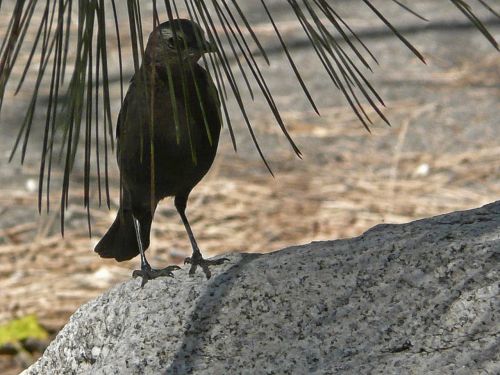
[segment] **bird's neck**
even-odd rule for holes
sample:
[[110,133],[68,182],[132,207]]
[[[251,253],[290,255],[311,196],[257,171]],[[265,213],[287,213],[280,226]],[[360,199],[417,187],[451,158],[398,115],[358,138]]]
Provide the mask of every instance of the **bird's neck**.
[[184,76],[188,77],[191,75],[195,68],[196,63],[186,62],[174,62],[168,63],[150,62],[146,61],[141,67],[141,72],[148,80],[155,79],[162,79],[167,80],[171,77],[179,77]]

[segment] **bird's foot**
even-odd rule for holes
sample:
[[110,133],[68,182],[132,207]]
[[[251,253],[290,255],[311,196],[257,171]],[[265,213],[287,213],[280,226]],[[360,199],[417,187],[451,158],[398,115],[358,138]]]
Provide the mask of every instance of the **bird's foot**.
[[201,267],[207,279],[210,279],[211,275],[211,270],[210,272],[209,266],[221,265],[225,262],[230,260],[227,258],[222,258],[214,260],[208,260],[204,259],[200,253],[194,253],[192,257],[185,258],[184,264],[191,264],[191,267],[189,271],[189,275],[194,275],[198,266]]
[[180,269],[180,267],[176,265],[169,266],[162,269],[154,269],[149,266],[149,264],[141,266],[141,270],[134,270],[132,275],[134,278],[138,277],[142,277],[141,288],[150,280],[160,277],[172,277],[174,276],[172,271]]

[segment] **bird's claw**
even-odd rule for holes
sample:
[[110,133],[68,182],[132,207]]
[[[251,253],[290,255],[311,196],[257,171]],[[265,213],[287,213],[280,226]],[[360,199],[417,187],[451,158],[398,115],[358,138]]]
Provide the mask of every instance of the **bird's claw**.
[[191,264],[191,267],[189,271],[189,275],[194,275],[198,266],[202,266],[201,267],[207,279],[210,279],[211,275],[211,270],[210,272],[209,266],[221,265],[225,262],[230,260],[227,258],[221,258],[213,260],[207,260],[200,256],[196,256],[191,257],[187,257],[184,262],[184,264]]
[[132,275],[134,278],[138,277],[142,277],[141,288],[150,280],[160,277],[174,277],[173,271],[180,269],[180,267],[176,265],[172,265],[161,269],[153,269],[149,267],[141,267],[141,270],[134,270]]

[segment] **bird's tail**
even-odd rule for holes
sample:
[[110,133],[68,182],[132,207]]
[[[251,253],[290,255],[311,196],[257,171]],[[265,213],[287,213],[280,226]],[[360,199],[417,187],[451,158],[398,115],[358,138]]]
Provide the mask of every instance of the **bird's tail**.
[[[98,253],[103,258],[113,258],[120,262],[131,259],[139,254],[139,245],[136,236],[133,220],[132,211],[127,209],[120,209],[115,220],[107,232],[95,247],[94,251]],[[151,219],[147,219],[143,220],[139,219],[140,230],[141,234],[141,241],[145,251],[149,245],[149,240],[151,223]]]

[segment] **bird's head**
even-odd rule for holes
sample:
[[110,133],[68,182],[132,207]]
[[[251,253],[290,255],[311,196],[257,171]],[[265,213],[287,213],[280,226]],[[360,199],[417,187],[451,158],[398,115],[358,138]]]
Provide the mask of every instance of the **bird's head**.
[[204,53],[216,52],[216,48],[213,44],[206,40],[204,32],[200,26],[190,20],[184,19],[176,19],[174,20],[165,22],[156,27],[150,35],[146,50],[146,57],[152,62],[163,65],[169,64],[190,63],[196,63]]

